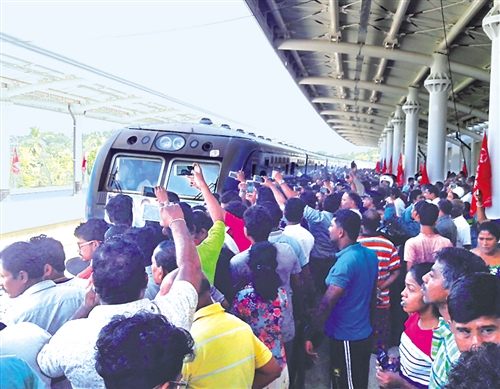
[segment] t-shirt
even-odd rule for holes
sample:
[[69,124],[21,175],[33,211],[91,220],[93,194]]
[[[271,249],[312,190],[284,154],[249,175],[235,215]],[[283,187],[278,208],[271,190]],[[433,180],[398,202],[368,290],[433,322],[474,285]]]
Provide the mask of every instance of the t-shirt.
[[204,388],[217,388],[221,387],[238,389],[251,387],[254,379],[255,369],[260,368],[270,361],[272,355],[270,351],[254,334],[250,326],[235,316],[225,312],[220,303],[215,303],[200,309],[196,312],[190,332],[195,342],[194,352],[195,356],[194,361],[183,364],[183,379],[189,383],[189,388],[199,389]]
[[312,258],[334,258],[338,249],[331,239],[329,232],[329,228],[332,222],[333,214],[327,211],[319,211],[306,205],[303,216],[308,222],[310,232],[314,238],[314,244],[310,256]]
[[[400,258],[397,249],[391,241],[380,235],[371,236],[362,235],[358,237],[358,242],[365,247],[375,251],[378,259],[378,279],[377,286],[379,286],[385,282],[390,276],[391,272],[401,267]],[[377,300],[377,308],[382,308],[386,309],[390,308],[390,294],[389,287],[385,289],[381,290]]]
[[224,218],[225,223],[229,228],[227,232],[231,236],[238,247],[240,252],[246,250],[250,247],[251,243],[249,239],[245,236],[244,229],[245,225],[244,220],[237,217],[229,212],[225,212],[225,220]]
[[223,221],[217,220],[209,230],[207,238],[196,247],[200,258],[202,269],[210,283],[213,284],[214,280],[217,262],[224,243],[225,235],[225,225]]
[[453,221],[455,224],[457,228],[457,242],[456,247],[459,248],[463,248],[464,245],[471,245],[471,232],[470,225],[468,224],[466,219],[461,215],[460,216],[453,219]]
[[314,236],[307,230],[303,227],[297,224],[298,225],[287,225],[284,229],[284,234],[293,238],[297,240],[300,245],[304,255],[307,259],[307,263],[309,262],[310,254],[315,242]]
[[408,262],[413,262],[414,264],[421,263],[431,263],[435,262],[434,255],[436,252],[446,247],[453,247],[452,243],[449,239],[445,238],[438,234],[432,235],[428,235],[421,233],[413,238],[408,239],[405,245],[404,252],[404,260]]
[[431,356],[431,348],[433,333],[433,329],[421,329],[418,324],[420,317],[418,313],[414,313],[409,317],[405,323],[405,330],[401,336],[401,342],[399,347],[401,366],[401,376],[413,385],[420,389],[428,388],[432,361]]
[[333,309],[325,325],[325,331],[328,336],[340,340],[347,340],[352,341],[365,339],[373,332],[370,322],[370,304],[374,286],[378,273],[378,259],[374,251],[357,243],[349,246],[337,253],[337,261],[332,267],[326,279],[327,286],[334,285],[346,290]]

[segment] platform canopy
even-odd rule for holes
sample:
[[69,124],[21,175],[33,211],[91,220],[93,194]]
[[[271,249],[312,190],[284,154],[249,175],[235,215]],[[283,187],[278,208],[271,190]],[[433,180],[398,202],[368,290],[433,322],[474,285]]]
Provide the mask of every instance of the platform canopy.
[[263,31],[297,84],[318,113],[333,130],[355,145],[376,147],[379,143],[382,132],[399,104],[404,104],[410,86],[419,87],[418,99],[422,107],[419,119],[420,136],[426,138],[429,95],[423,83],[429,74],[434,52],[448,54],[448,66],[451,71],[452,89],[449,94],[447,118],[449,134],[459,131],[478,139],[473,126],[488,120],[488,113],[491,53],[491,41],[482,28],[482,21],[493,5],[493,1],[427,0],[246,0]]

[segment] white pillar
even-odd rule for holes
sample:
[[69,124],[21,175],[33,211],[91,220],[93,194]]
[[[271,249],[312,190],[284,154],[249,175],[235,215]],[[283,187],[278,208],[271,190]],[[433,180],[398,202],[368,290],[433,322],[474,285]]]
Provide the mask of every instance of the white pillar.
[[1,130],[0,147],[0,201],[1,201],[10,195],[10,173],[12,161],[12,153],[10,149],[10,136],[15,134],[15,132],[11,122],[9,121],[10,111],[13,104],[10,102],[0,102],[0,126]]
[[492,207],[486,208],[486,214],[489,219],[500,219],[500,108],[500,17],[500,0],[495,0],[493,7],[483,20],[483,29],[492,41],[491,56],[489,114],[488,147],[492,170],[492,194],[493,202]]
[[444,159],[445,155],[447,127],[447,94],[451,86],[451,82],[447,73],[447,56],[439,53],[434,53],[433,56],[434,61],[431,67],[431,72],[425,81],[424,85],[429,93],[429,107],[427,143],[427,173],[432,184],[438,181],[444,181],[445,163]]
[[393,151],[393,136],[394,130],[390,120],[386,126],[385,129],[387,135],[386,136],[387,143],[386,144],[386,163],[388,170],[389,173],[393,173],[394,167],[394,160],[393,163],[392,170],[389,170],[390,166],[390,163]]
[[478,151],[478,145],[475,139],[471,139],[471,145],[470,143],[471,148],[470,155],[470,170],[468,171],[469,175],[469,176],[474,175],[475,177],[476,174],[478,158],[478,154],[477,149]]
[[397,105],[396,109],[395,114],[391,121],[394,127],[393,146],[393,153],[392,151],[393,159],[393,174],[397,174],[397,169],[400,155],[403,151],[403,130],[405,122],[404,114],[401,105]]
[[383,163],[386,157],[386,142],[387,142],[385,133],[383,133],[381,137],[380,153],[380,157],[381,169],[383,168]]
[[405,129],[404,167],[405,175],[405,182],[407,182],[408,177],[414,177],[418,170],[417,165],[417,150],[419,114],[421,107],[418,101],[418,88],[413,86],[409,88],[409,93],[406,102],[403,106],[403,110],[406,114]]
[[86,119],[84,115],[80,114],[73,114],[71,107],[70,108],[70,117],[72,122],[73,134],[73,177],[73,194],[76,194],[80,192],[82,188],[82,157],[83,159],[82,145],[83,141],[82,136],[82,131],[85,124]]

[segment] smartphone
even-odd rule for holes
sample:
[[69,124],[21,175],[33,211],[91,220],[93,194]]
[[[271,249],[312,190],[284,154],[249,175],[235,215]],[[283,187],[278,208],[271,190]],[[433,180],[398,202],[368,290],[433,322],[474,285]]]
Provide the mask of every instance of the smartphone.
[[238,177],[238,173],[233,171],[230,171],[228,175],[230,178],[237,179]]
[[247,193],[252,194],[255,192],[255,183],[252,181],[248,181],[246,182],[247,184]]
[[148,221],[153,221],[160,222],[161,218],[158,206],[149,204],[144,204],[143,211],[143,217],[142,215],[143,220]]
[[253,177],[252,181],[256,182],[257,183],[264,183],[264,179],[261,176],[257,175],[253,175]]
[[194,168],[192,165],[178,165],[176,169],[176,175],[179,176],[188,176],[192,175],[192,172]]
[[154,187],[148,186],[143,186],[142,189],[142,196],[155,198],[156,196],[154,191]]

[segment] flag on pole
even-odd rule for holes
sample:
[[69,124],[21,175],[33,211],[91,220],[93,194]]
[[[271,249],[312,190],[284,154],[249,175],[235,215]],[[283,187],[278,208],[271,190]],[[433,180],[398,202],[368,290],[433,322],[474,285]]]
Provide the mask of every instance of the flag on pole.
[[464,158],[463,163],[462,172],[466,175],[464,176],[468,176],[468,173],[465,159]]
[[81,168],[83,172],[86,172],[87,168],[87,160],[85,152],[83,155],[82,164]]
[[425,160],[422,166],[421,164],[421,172],[422,178],[420,184],[421,185],[430,184],[430,181],[427,172],[426,168],[426,164]]
[[18,155],[17,148],[18,147],[14,147],[13,153],[13,157],[12,161],[11,170],[12,173],[17,175],[21,173],[21,167]]
[[392,156],[391,156],[388,168],[388,172],[386,173],[391,174],[393,173],[393,160]]
[[[491,165],[491,161],[489,157],[487,135],[485,131],[484,133],[480,155],[476,173],[476,177],[473,190],[474,195],[478,189],[482,195],[482,202],[484,208],[492,206],[492,193],[491,180],[492,176]],[[473,196],[471,206],[471,216],[477,212],[477,204],[475,196]]]
[[387,172],[386,160],[384,159],[383,161],[382,174],[386,174]]
[[376,173],[380,173],[381,171],[381,166],[380,161],[377,161],[376,168],[375,166],[375,171]]
[[402,153],[400,153],[400,155],[397,170],[397,180],[398,186],[404,186],[405,182],[404,181],[404,174],[402,157]]

